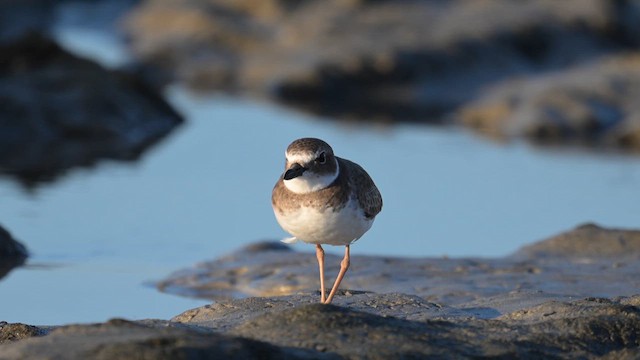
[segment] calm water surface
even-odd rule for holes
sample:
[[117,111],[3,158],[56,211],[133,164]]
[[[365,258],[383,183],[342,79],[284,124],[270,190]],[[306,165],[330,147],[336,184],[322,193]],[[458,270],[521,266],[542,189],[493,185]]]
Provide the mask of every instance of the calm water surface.
[[[0,282],[0,320],[38,324],[102,321],[112,317],[141,318],[167,318],[207,302],[158,293],[150,284],[179,268],[218,257],[256,240],[282,238],[286,236],[274,220],[270,204],[271,188],[282,170],[286,145],[296,137],[311,136],[323,138],[332,145],[338,155],[360,162],[374,178],[384,197],[385,207],[370,232],[352,247],[352,254],[412,256],[503,256],[523,245],[592,220],[606,226],[640,227],[640,157],[535,150],[521,143],[503,145],[483,141],[463,131],[402,125],[388,128],[349,126],[270,105],[220,96],[194,96],[176,85],[166,95],[189,122],[134,164],[104,162],[93,169],[75,170],[57,182],[39,187],[35,193],[26,193],[10,180],[0,179],[0,222],[28,246],[32,254],[28,266],[15,271]],[[104,56],[99,53],[105,48],[84,45],[84,52],[98,54],[106,65],[120,62],[117,49]],[[58,36],[70,47],[88,41],[62,33]],[[300,243],[295,249],[311,252],[311,246]],[[339,254],[342,248],[327,248]]]

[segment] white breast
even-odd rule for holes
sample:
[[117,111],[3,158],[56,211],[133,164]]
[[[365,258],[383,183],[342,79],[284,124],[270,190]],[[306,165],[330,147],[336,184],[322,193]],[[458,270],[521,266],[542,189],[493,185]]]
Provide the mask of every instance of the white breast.
[[350,200],[348,204],[339,211],[335,212],[330,209],[325,209],[322,213],[315,208],[305,207],[301,207],[294,211],[283,214],[277,211],[275,213],[278,222],[285,230],[300,240],[308,243],[319,244],[342,245],[347,245],[359,239],[365,232],[369,230],[373,223],[373,219],[367,219],[362,210],[358,208],[356,201]]

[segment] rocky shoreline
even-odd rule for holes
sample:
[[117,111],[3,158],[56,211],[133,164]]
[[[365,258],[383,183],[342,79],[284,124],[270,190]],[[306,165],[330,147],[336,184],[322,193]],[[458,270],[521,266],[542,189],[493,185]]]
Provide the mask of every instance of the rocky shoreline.
[[352,257],[353,267],[333,305],[318,305],[317,279],[312,255],[298,256],[282,244],[259,243],[222,258],[178,272],[158,285],[162,290],[217,300],[212,304],[184,312],[169,320],[113,320],[100,324],[45,327],[0,323],[0,359],[40,358],[45,359],[116,358],[201,359],[219,357],[232,358],[315,358],[418,358],[422,357],[583,358],[634,359],[640,348],[640,283],[638,279],[640,251],[640,231],[608,229],[589,224],[529,246],[506,258],[479,259]]

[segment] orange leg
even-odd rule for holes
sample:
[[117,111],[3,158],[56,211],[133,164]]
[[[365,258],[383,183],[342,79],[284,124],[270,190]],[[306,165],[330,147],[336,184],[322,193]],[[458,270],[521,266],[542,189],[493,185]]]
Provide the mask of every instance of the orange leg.
[[326,304],[330,304],[335,294],[336,293],[343,278],[350,265],[350,246],[346,244],[345,251],[345,255],[341,263],[341,267],[338,276],[328,297],[323,303]]
[[319,266],[320,277],[321,297],[321,303],[324,303],[326,298],[325,290],[324,273],[324,251],[320,244],[316,244],[316,254]]

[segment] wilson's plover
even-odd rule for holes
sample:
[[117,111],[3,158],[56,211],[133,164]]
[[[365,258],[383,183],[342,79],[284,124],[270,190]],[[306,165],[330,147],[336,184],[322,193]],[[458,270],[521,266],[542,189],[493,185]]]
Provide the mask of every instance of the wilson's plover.
[[[316,245],[316,253],[320,272],[321,302],[327,304],[331,302],[350,264],[350,245],[370,229],[376,216],[382,209],[382,197],[373,181],[364,169],[356,163],[335,156],[331,147],[324,141],[314,138],[303,138],[294,141],[289,145],[285,153],[286,159],[285,171],[279,179],[272,192],[272,205],[277,220],[283,229],[294,237],[282,241],[290,243],[298,240]],[[321,244],[345,245],[345,253],[338,276],[328,296],[325,296],[324,273],[324,251]]]

